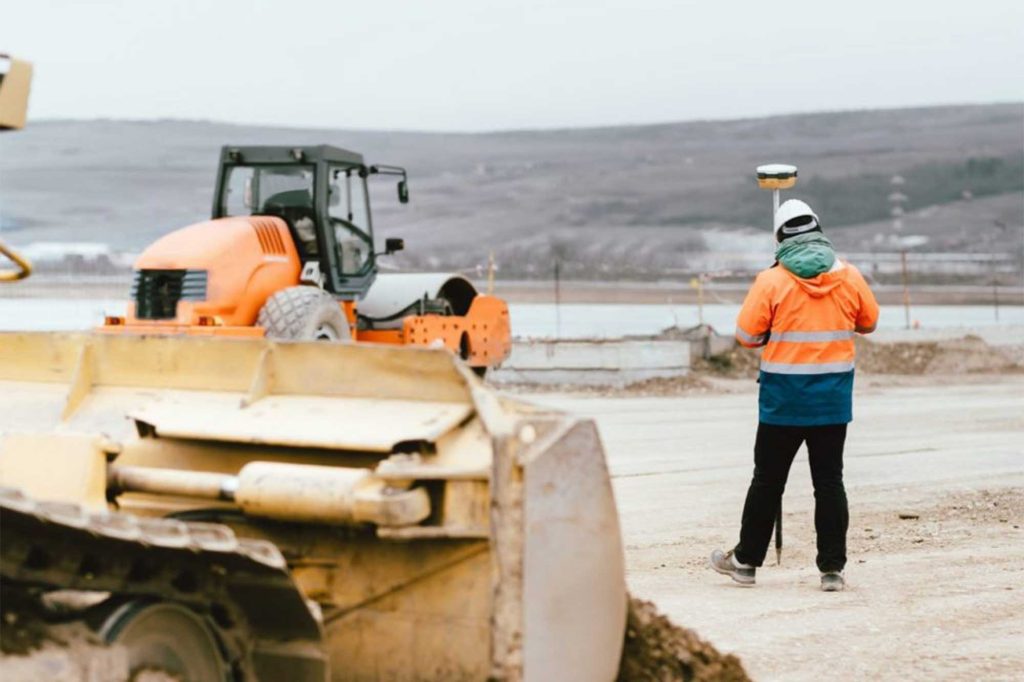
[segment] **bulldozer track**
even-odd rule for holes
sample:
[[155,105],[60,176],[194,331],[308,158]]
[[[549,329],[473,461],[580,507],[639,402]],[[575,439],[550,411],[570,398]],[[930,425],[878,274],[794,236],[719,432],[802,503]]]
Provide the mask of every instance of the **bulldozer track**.
[[321,626],[295,584],[281,551],[269,541],[238,538],[230,527],[218,524],[142,517],[116,512],[90,512],[75,504],[35,501],[12,488],[0,488],[0,526],[4,530],[0,551],[0,576],[5,592],[25,594],[53,589],[110,593],[112,604],[135,600],[168,601],[186,606],[207,619],[222,644],[226,662],[242,679],[272,679],[282,673],[296,680],[324,680],[327,668]]

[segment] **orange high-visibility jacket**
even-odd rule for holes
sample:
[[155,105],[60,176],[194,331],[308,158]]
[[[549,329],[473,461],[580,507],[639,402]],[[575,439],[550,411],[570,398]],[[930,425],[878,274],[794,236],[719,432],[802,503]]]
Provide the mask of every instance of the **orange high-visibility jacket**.
[[778,265],[759,273],[742,306],[736,326],[736,339],[746,347],[763,347],[760,367],[759,416],[762,422],[781,425],[820,425],[846,423],[852,421],[852,396],[855,350],[854,333],[871,333],[877,324],[879,309],[874,296],[860,272],[852,265],[838,261],[831,271],[804,279]]

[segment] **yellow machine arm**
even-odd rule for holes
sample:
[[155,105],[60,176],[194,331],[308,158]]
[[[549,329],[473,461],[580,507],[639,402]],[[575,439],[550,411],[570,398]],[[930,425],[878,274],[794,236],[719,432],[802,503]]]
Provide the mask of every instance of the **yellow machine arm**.
[[31,63],[13,58],[5,54],[0,53],[0,130],[22,129],[25,124],[33,69]]
[[0,253],[12,262],[18,269],[0,269],[0,282],[7,282],[16,281],[28,277],[32,271],[31,263],[26,259],[8,246],[2,241],[0,241]]
[[[5,54],[0,53],[0,131],[21,129],[25,124],[30,87],[32,76],[32,65],[28,62],[12,58]],[[17,269],[0,269],[0,282],[16,281],[28,277],[32,271],[32,266],[28,261],[0,240],[0,254],[13,262]]]

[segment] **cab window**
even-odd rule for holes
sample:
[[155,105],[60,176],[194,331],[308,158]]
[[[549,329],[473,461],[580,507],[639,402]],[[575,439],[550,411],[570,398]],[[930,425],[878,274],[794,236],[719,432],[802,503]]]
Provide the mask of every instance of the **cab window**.
[[313,210],[313,168],[290,166],[234,166],[229,169],[229,174],[225,194],[222,198],[223,214],[229,216],[237,216],[266,214],[285,207]]
[[315,225],[315,214],[313,205],[314,173],[312,167],[291,165],[270,165],[250,166],[240,165],[230,167],[222,203],[222,213],[227,216],[272,215],[283,217],[293,229],[301,250],[307,259],[318,256],[318,244]]
[[339,267],[342,275],[355,275],[363,272],[371,260],[373,246],[372,241],[365,180],[358,167],[332,167],[330,171],[329,194],[329,214],[338,252]]

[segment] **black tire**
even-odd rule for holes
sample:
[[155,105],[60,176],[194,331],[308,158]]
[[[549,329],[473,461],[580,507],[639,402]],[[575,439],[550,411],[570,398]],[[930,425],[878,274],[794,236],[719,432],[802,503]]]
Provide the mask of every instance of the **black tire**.
[[351,341],[351,332],[349,323],[338,302],[328,293],[318,288],[310,286],[295,286],[280,291],[269,297],[258,315],[257,324],[265,329],[267,338],[278,340],[295,340],[299,341],[320,340],[347,342]]

